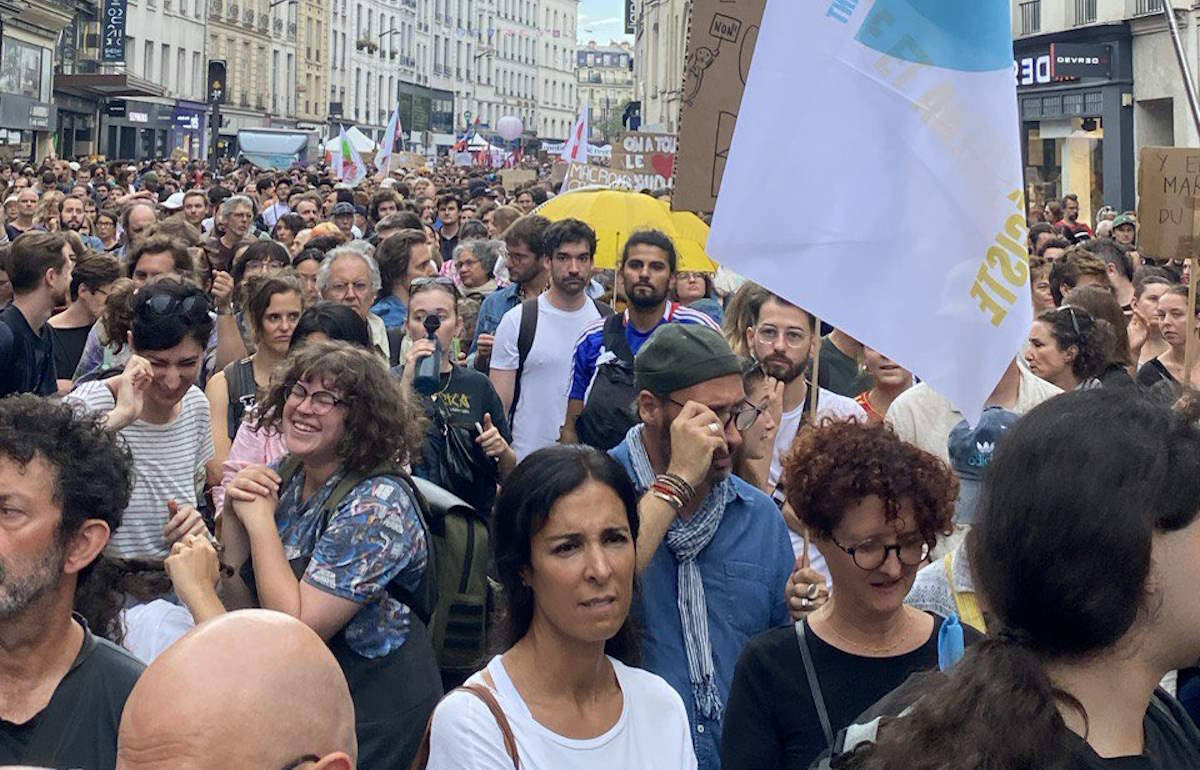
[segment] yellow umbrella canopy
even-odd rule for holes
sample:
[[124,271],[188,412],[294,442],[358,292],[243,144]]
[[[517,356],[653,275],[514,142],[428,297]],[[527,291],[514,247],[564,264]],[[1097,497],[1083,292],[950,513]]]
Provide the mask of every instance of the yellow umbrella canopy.
[[716,272],[717,266],[705,251],[709,227],[691,212],[672,212],[666,202],[640,193],[602,188],[585,188],[556,196],[540,206],[533,212],[553,221],[574,218],[584,221],[594,229],[597,236],[596,267],[615,270],[626,240],[635,230],[656,229],[666,233],[675,244],[678,257],[678,271]]

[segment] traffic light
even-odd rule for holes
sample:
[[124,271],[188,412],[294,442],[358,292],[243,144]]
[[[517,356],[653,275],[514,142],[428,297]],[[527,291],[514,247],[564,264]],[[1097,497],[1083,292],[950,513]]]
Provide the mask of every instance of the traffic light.
[[226,61],[219,59],[208,60],[207,94],[209,104],[221,104],[226,102]]

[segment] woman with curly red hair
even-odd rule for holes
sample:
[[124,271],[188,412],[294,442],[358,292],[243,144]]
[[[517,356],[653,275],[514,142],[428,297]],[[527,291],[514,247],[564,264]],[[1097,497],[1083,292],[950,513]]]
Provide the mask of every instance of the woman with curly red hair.
[[[936,457],[901,440],[885,425],[827,421],[820,426],[800,433],[785,463],[787,498],[826,561],[836,588],[828,602],[794,626],[770,630],[749,641],[737,665],[726,714],[722,763],[724,770],[806,768],[830,745],[835,734],[913,673],[937,668],[941,618],[904,605],[904,600],[938,535],[950,533],[958,483],[949,468]],[[980,637],[970,629],[963,629],[967,643]]]

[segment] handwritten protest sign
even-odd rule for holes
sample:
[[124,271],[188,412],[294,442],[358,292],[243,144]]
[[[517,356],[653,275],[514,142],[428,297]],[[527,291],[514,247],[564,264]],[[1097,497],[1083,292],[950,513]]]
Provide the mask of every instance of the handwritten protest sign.
[[644,132],[629,132],[622,134],[614,145],[610,165],[611,171],[628,176],[632,189],[660,189],[668,186],[673,175],[676,151],[676,136],[671,134]]
[[692,4],[684,70],[680,116],[677,172],[675,176],[672,209],[680,211],[710,212],[714,210],[732,139],[764,11],[766,0],[694,0]]
[[1143,255],[1160,258],[1186,259],[1200,252],[1200,211],[1197,204],[1200,199],[1200,148],[1143,147],[1141,151],[1138,184],[1139,203],[1138,210],[1138,247]]

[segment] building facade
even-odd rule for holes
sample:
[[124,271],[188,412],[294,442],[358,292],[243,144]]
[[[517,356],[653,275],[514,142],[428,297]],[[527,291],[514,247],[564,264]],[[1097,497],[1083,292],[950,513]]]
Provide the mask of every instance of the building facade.
[[540,137],[548,139],[565,139],[574,123],[578,113],[576,67],[578,0],[540,0],[536,13],[539,20],[535,50],[537,58],[537,80],[535,88],[536,105],[534,128]]
[[[221,106],[222,124],[219,131],[223,142],[232,142],[238,129],[267,126],[270,121],[272,86],[272,59],[273,43],[270,31],[272,15],[268,0],[208,0],[209,6],[207,35],[209,59],[224,59],[227,66],[226,102]],[[288,12],[294,15],[294,4],[287,3]]]
[[289,35],[294,33],[297,65],[296,70],[295,101],[294,114],[298,128],[323,131],[329,115],[329,105],[328,90],[332,66],[331,45],[333,37],[330,26],[333,0],[298,0],[295,27],[287,26],[287,20],[277,13],[273,22],[274,28],[285,25]]
[[[1106,204],[1122,210],[1135,208],[1138,153],[1142,146],[1197,146],[1200,138],[1190,113],[1185,90],[1162,10],[1162,0],[1072,0],[1063,3],[1046,0],[1013,0],[1013,26],[1015,65],[1027,197],[1034,204],[1072,192],[1080,197],[1082,219],[1092,220],[1097,209]],[[1168,0],[1178,22],[1186,56],[1194,74],[1200,71],[1200,11],[1184,0]]]
[[75,5],[54,0],[38,3],[0,3],[0,17],[3,21],[2,40],[2,55],[0,59],[0,159],[27,158],[40,159],[53,150],[52,138],[57,130],[57,110],[53,102],[53,62],[56,44],[61,32],[77,18]]
[[622,129],[622,118],[626,105],[634,99],[633,48],[629,43],[611,42],[607,45],[599,45],[592,41],[577,49],[577,86],[580,109],[588,110],[592,141],[612,142]]
[[682,83],[690,5],[689,0],[637,0],[637,19],[635,27],[634,72],[636,99],[641,102],[642,131],[674,132],[678,130]]

